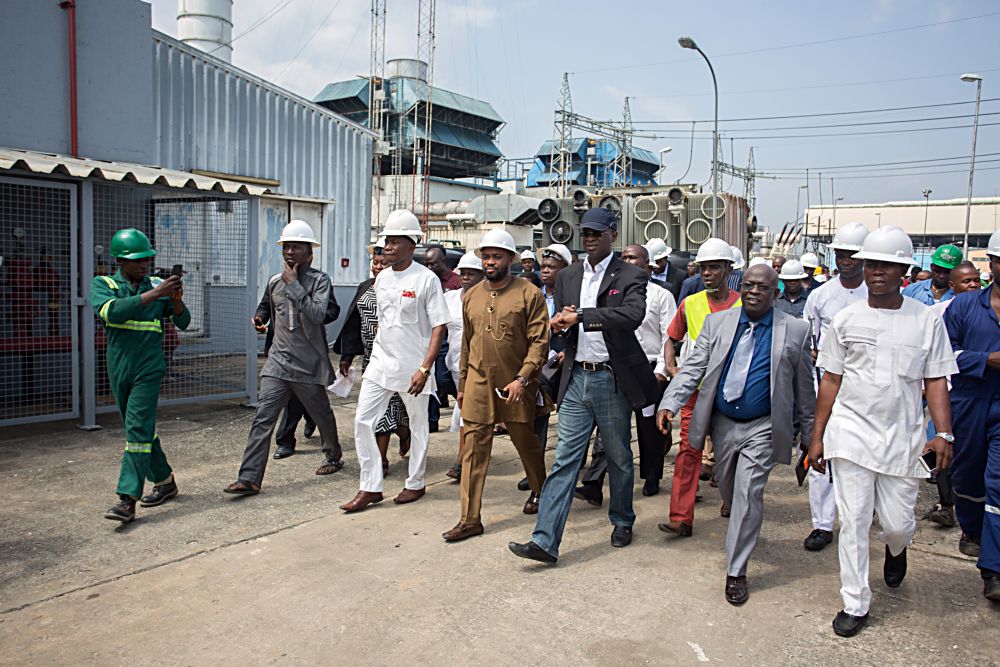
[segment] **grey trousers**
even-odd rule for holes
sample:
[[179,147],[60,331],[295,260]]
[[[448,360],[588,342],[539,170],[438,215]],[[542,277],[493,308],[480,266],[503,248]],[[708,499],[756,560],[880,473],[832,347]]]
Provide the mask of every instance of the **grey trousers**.
[[342,453],[335,420],[324,385],[293,382],[265,376],[261,380],[255,417],[252,424],[238,477],[238,481],[251,482],[259,486],[263,479],[270,447],[271,436],[281,413],[293,395],[299,400],[308,414],[313,417],[321,435],[322,447],[327,459],[340,461]]
[[712,417],[711,432],[715,447],[715,474],[723,500],[731,507],[726,543],[728,576],[745,576],[748,562],[757,542],[763,519],[763,501],[764,491],[773,463],[771,440],[771,419],[769,414],[749,422],[737,422],[717,413]]

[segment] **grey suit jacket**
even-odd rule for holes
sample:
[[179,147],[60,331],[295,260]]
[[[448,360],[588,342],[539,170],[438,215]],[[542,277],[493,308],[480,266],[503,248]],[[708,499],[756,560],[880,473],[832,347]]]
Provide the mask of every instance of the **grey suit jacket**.
[[[775,462],[787,463],[791,461],[793,437],[793,410],[797,410],[802,442],[809,443],[813,425],[816,395],[813,380],[808,324],[775,309],[773,314],[772,345],[770,371],[772,454]],[[732,308],[708,316],[691,353],[677,377],[673,379],[664,394],[658,408],[677,414],[695,390],[700,389],[689,429],[689,440],[693,448],[702,449],[705,438],[709,433],[716,394],[725,363],[734,340],[742,308]]]

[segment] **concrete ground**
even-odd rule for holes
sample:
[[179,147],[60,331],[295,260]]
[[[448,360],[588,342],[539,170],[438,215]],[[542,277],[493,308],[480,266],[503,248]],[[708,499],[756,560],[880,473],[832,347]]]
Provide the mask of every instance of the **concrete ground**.
[[[800,543],[810,529],[808,500],[788,466],[777,467],[769,482],[764,529],[749,569],[751,600],[739,609],[724,602],[724,522],[715,490],[705,485],[693,539],[672,539],[655,528],[667,515],[671,454],[663,494],[645,499],[637,479],[635,542],[626,549],[611,549],[606,511],[575,500],[557,567],[515,559],[506,549],[507,541],[527,541],[534,521],[519,512],[526,495],[514,487],[522,472],[509,440],[498,437],[483,510],[487,534],[455,545],[439,538],[458,518],[458,486],[444,476],[456,450],[456,434],[432,434],[425,498],[399,507],[387,501],[357,515],[345,515],[336,508],[356,492],[358,470],[351,436],[352,402],[333,399],[348,466],[328,478],[312,474],[322,458],[317,437],[300,443],[300,454],[269,465],[262,495],[246,498],[226,497],[221,489],[235,478],[252,413],[233,401],[161,410],[159,431],[177,476],[182,495],[160,508],[140,509],[139,520],[120,528],[100,516],[111,503],[123,437],[118,416],[103,417],[104,430],[86,434],[67,423],[0,430],[0,664],[399,664],[545,663],[764,664],[1000,664],[1000,608],[984,600],[975,564],[957,552],[958,532],[920,523],[905,584],[892,591],[881,582],[882,545],[872,543],[873,619],[861,635],[849,640],[834,637],[829,623],[840,608],[837,551],[805,552]],[[394,495],[405,476],[393,441],[387,492]],[[933,488],[923,484],[919,513],[935,501]]]

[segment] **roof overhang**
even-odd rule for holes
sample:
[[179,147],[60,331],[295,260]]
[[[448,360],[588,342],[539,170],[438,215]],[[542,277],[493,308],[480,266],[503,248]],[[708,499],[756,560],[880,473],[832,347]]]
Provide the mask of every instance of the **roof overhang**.
[[130,182],[145,185],[155,185],[178,189],[186,189],[258,196],[272,193],[270,189],[260,185],[186,172],[128,163],[82,158],[0,147],[0,169],[41,174],[58,174],[78,178],[92,178],[116,182]]

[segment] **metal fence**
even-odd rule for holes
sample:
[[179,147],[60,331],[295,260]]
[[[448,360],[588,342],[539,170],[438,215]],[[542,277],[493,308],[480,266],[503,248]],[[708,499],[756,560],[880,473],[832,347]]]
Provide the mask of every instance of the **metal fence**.
[[115,274],[118,268],[108,249],[116,230],[132,226],[147,233],[158,252],[151,264],[150,275],[167,276],[179,265],[184,278],[184,300],[191,313],[191,324],[184,332],[165,321],[163,349],[168,368],[161,391],[161,404],[239,397],[256,398],[256,336],[248,322],[257,294],[257,258],[250,256],[257,243],[259,199],[221,193],[132,184],[1,176],[0,181],[0,426],[82,416],[83,427],[92,426],[95,413],[116,411],[106,369],[107,340],[103,327],[85,301],[93,276]]
[[[166,278],[177,264],[182,267],[184,283],[183,299],[191,313],[191,323],[186,331],[180,331],[169,322],[165,323],[163,346],[168,368],[161,391],[161,401],[201,399],[245,396],[247,392],[248,264],[248,200],[136,186],[95,184],[93,193],[94,247],[95,275],[112,275],[117,269],[108,252],[111,237],[117,229],[135,227],[148,235],[157,251],[150,268],[150,274]],[[106,340],[95,317],[95,345],[97,352],[95,371],[96,404],[99,412],[115,410],[105,368]]]
[[0,334],[0,422],[26,422],[57,418],[73,417],[78,414],[78,337],[76,314],[71,302],[76,266],[76,191],[74,186],[58,183],[44,183],[0,177]]

